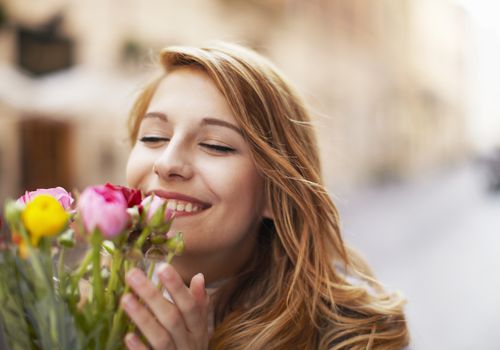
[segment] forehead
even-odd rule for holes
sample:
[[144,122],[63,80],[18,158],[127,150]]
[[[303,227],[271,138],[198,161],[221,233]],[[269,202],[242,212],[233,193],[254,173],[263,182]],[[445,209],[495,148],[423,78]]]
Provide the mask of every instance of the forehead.
[[237,122],[226,99],[209,76],[204,71],[194,68],[178,68],[168,73],[160,82],[154,94],[148,107],[147,112],[161,112],[173,117],[177,116],[199,118],[214,117],[237,124]]

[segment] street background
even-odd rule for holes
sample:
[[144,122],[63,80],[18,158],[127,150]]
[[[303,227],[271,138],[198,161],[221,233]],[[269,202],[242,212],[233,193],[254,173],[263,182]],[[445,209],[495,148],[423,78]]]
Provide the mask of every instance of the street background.
[[346,240],[361,251],[373,267],[376,274],[390,289],[401,290],[407,299],[408,320],[412,331],[413,349],[437,350],[442,349],[464,350],[473,349],[500,349],[500,253],[500,194],[488,191],[484,168],[472,162],[423,176],[410,182],[405,182],[364,190],[354,194],[339,195],[337,202],[341,214]]
[[60,185],[71,190],[106,182],[125,184],[124,171],[130,145],[126,137],[126,118],[135,96],[143,85],[160,73],[153,60],[158,50],[168,45],[201,44],[215,40],[227,40],[245,44],[269,57],[289,77],[312,108],[320,146],[325,183],[341,213],[344,238],[366,257],[380,280],[392,289],[401,291],[407,298],[407,314],[413,339],[412,350],[500,350],[500,103],[500,4],[487,0],[85,0],[3,0],[0,4],[0,203],[27,190]]

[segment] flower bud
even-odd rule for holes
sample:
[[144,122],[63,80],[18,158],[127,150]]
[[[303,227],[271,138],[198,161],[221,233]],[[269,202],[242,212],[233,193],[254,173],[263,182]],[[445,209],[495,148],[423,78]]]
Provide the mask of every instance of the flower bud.
[[134,227],[140,222],[140,217],[141,217],[140,213],[141,209],[140,206],[135,206],[133,207],[127,208],[127,212],[129,216],[131,219],[131,226]]
[[128,251],[125,257],[128,260],[135,264],[143,259],[143,254],[141,250],[139,249],[133,248]]
[[166,232],[169,230],[171,222],[174,216],[174,211],[167,208],[167,202],[163,198],[153,195],[152,195],[145,198],[141,205],[145,208],[144,219],[147,225],[153,230],[159,232]]
[[4,214],[5,218],[10,225],[14,225],[14,224],[19,222],[21,217],[21,214],[25,207],[26,206],[22,203],[11,200],[9,200],[5,205],[4,210]]
[[185,246],[182,233],[178,232],[176,235],[168,239],[166,246],[169,252],[171,252],[178,256],[182,254],[185,248]]
[[111,255],[115,252],[116,248],[114,243],[113,242],[108,240],[104,240],[102,243],[102,247]]
[[167,243],[167,238],[165,234],[160,234],[154,233],[150,235],[150,240],[153,245],[160,245],[165,243],[166,241]]
[[75,234],[73,230],[69,229],[65,231],[58,237],[57,241],[59,245],[64,247],[71,248],[75,246]]

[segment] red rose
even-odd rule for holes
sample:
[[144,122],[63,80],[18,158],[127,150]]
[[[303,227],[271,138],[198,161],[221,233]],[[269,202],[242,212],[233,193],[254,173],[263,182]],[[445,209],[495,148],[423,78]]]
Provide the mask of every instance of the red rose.
[[142,200],[142,195],[140,191],[140,190],[123,186],[115,185],[106,182],[105,187],[107,188],[116,191],[120,191],[123,195],[127,202],[127,207],[130,208],[132,207],[140,204]]

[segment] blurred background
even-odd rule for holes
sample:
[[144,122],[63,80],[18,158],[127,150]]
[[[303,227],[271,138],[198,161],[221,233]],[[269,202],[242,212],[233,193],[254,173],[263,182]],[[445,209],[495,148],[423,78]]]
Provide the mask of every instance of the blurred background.
[[165,46],[176,44],[198,44],[221,38],[245,44],[270,57],[294,82],[313,108],[323,162],[325,181],[341,212],[346,240],[358,248],[374,268],[376,274],[390,289],[401,290],[408,300],[407,309],[414,349],[500,349],[500,102],[500,6],[488,0],[168,0],[3,0],[0,4],[0,200],[19,196],[24,190],[58,185],[81,190],[87,185],[108,182],[124,184],[124,171],[129,147],[125,128],[127,113],[140,88],[159,72],[154,63],[155,52]]

